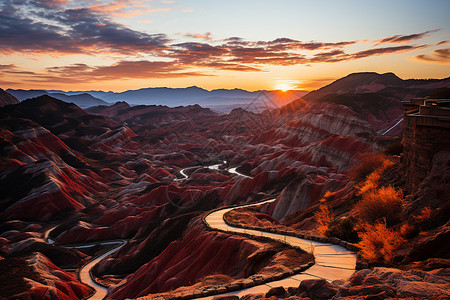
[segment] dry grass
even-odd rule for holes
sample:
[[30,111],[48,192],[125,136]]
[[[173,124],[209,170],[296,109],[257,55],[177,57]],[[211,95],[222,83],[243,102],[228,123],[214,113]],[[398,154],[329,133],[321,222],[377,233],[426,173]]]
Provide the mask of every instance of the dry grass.
[[432,211],[430,207],[426,207],[422,209],[419,215],[413,216],[413,217],[417,223],[420,223],[429,221],[431,219],[433,211]]
[[404,223],[400,228],[400,232],[401,236],[407,239],[409,239],[415,237],[418,233],[418,229],[413,225],[409,223]]
[[315,214],[316,219],[318,223],[317,231],[318,230],[324,236],[329,227],[330,223],[334,221],[334,215],[329,206],[325,204],[321,204],[318,210]]
[[364,231],[359,234],[361,241],[356,245],[361,249],[362,257],[372,264],[383,265],[390,265],[394,262],[395,254],[398,249],[405,241],[401,235],[397,232],[387,228],[386,223],[378,223],[374,225],[367,224]]
[[352,180],[359,181],[365,180],[369,175],[375,171],[380,169],[384,170],[388,166],[394,164],[386,156],[382,154],[376,155],[368,155],[362,157],[360,163],[349,171],[349,175]]
[[437,227],[441,222],[440,218],[437,215],[436,211],[431,209],[430,207],[424,207],[418,215],[413,216],[413,219],[414,225],[422,231],[427,231]]
[[363,195],[373,191],[379,186],[379,180],[381,176],[381,173],[375,171],[370,174],[367,177],[363,184],[359,186],[359,190],[358,194],[361,195]]
[[379,181],[382,175],[386,169],[394,164],[394,162],[393,162],[386,157],[382,155],[377,155],[379,156],[375,156],[377,164],[377,167],[373,169],[370,173],[366,175],[364,179],[365,179],[359,186],[359,193],[360,195],[364,195],[364,194],[372,191],[378,187],[379,185]]
[[355,205],[354,210],[357,217],[360,221],[362,223],[374,224],[383,220],[390,226],[396,224],[400,221],[400,214],[402,210],[403,196],[401,190],[397,190],[391,186],[383,187],[377,189],[375,188],[364,193],[361,200]]
[[330,191],[326,191],[323,197],[323,198],[329,200],[327,199],[332,199],[330,198],[334,197],[335,193]]

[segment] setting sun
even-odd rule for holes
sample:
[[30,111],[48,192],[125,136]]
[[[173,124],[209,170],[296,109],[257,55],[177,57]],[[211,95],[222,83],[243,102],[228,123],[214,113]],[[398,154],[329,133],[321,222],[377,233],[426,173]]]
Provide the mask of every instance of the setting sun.
[[287,84],[283,83],[282,84],[278,84],[276,87],[277,90],[281,90],[281,91],[285,92],[292,89],[292,87]]

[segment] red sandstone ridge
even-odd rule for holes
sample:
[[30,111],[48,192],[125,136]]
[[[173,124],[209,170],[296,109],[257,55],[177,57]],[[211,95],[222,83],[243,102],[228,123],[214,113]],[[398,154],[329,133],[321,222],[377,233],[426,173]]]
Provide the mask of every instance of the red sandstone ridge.
[[280,258],[285,253],[273,245],[246,239],[242,237],[213,232],[206,232],[198,225],[187,231],[182,240],[171,243],[162,253],[143,266],[133,274],[128,276],[110,292],[109,297],[113,299],[131,298],[145,296],[149,294],[166,292],[180,287],[193,285],[212,274],[221,274],[236,279],[249,276],[256,273],[267,274],[287,269],[292,266],[293,261],[301,262],[308,258],[291,253],[291,263]]
[[2,89],[0,87],[0,107],[2,107],[8,105],[17,104],[21,102],[17,99],[17,98],[10,94],[6,92]]
[[[0,275],[2,284],[0,284],[0,294],[11,299],[84,299],[93,292],[91,288],[78,282],[74,276],[64,271],[56,266],[46,257],[38,252],[36,252],[27,257],[0,260],[0,266],[3,271]],[[21,273],[22,278],[16,276]]]
[[[63,211],[78,211],[93,203],[86,195],[105,190],[106,186],[101,182],[93,180],[61,162],[59,166],[52,162],[43,160],[19,166],[5,174],[3,194],[9,196],[9,201],[3,201],[2,206],[2,217],[10,219],[15,218],[45,220],[50,220],[54,214]],[[26,182],[30,183],[26,187],[22,187],[21,182]]]
[[316,203],[321,199],[327,191],[335,191],[345,186],[347,182],[346,178],[338,175],[328,175],[315,169],[313,172],[301,173],[287,184],[280,194],[275,202],[270,205],[270,212],[273,217],[278,220],[283,220],[288,215],[307,208]]
[[[425,80],[415,79],[403,80],[392,73],[380,74],[369,72],[367,73],[357,73],[351,74],[315,91],[309,93],[304,99],[314,102],[324,102],[345,105],[360,115],[360,118],[366,120],[378,131],[383,132],[392,126],[401,119],[403,114],[401,101],[409,100],[412,98],[429,94],[435,89],[450,86],[450,79],[446,78],[441,80]],[[388,133],[392,136],[392,131]]]
[[[286,269],[295,256],[292,252],[277,256],[264,243],[207,231],[201,226],[188,226],[196,217],[221,206],[277,198],[273,203],[252,214],[248,221],[251,225],[302,230],[318,230],[317,211],[325,203],[334,217],[327,234],[355,242],[359,239],[358,215],[351,208],[361,200],[361,183],[351,173],[361,156],[382,152],[402,154],[399,138],[382,136],[384,127],[398,122],[398,103],[406,94],[418,92],[427,94],[428,89],[447,81],[429,81],[408,92],[417,82],[403,83],[394,77],[372,74],[369,81],[366,75],[353,76],[287,105],[279,109],[257,113],[236,109],[225,115],[220,115],[196,105],[187,107],[133,106],[122,103],[83,110],[76,106],[45,96],[0,108],[0,191],[0,251],[1,261],[13,261],[18,255],[26,257],[37,251],[47,256],[56,266],[77,268],[85,258],[81,253],[63,251],[65,244],[120,239],[130,240],[122,249],[98,264],[92,273],[106,284],[117,284],[112,295],[117,298],[166,293],[174,289],[192,290],[194,285],[217,285],[235,281],[257,271],[272,272]],[[410,174],[407,185],[416,185],[416,193],[403,199],[398,223],[389,229],[403,232],[409,243],[392,260],[397,264],[418,269],[422,259],[429,257],[444,259],[448,249],[439,245],[448,239],[447,174],[448,149],[427,146],[431,139],[421,130],[404,135],[408,146],[402,157],[391,156],[393,162],[377,180],[378,187],[393,186],[406,192],[402,174]],[[58,246],[44,246],[43,231],[51,226],[56,226],[49,235]],[[54,290],[53,281],[39,281],[44,290]],[[226,170],[235,167],[251,177],[243,177]],[[20,272],[15,274],[17,287],[23,287]],[[97,253],[103,247],[95,246],[93,250],[82,250],[87,254]],[[265,266],[259,269],[256,258]],[[324,290],[339,289],[325,285]],[[307,295],[314,294],[304,286]],[[34,221],[43,221],[39,228]],[[31,267],[32,261],[22,261]]]

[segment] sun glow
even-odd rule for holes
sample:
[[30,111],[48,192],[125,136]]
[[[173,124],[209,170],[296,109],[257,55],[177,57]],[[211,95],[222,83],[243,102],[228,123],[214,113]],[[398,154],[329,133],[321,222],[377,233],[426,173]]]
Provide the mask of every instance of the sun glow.
[[276,87],[277,90],[281,90],[281,91],[285,92],[292,89],[292,87],[290,85],[283,83],[282,84],[278,84]]

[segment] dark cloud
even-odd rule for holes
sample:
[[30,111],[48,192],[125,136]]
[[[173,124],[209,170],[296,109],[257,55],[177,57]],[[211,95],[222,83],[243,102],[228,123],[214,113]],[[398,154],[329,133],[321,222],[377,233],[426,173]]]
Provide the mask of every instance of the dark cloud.
[[310,59],[309,58],[309,63],[337,62],[339,61],[346,60],[350,59],[350,55],[346,54],[343,50],[339,49],[338,49],[327,52],[322,52],[315,55]]
[[274,40],[270,41],[246,41],[240,38],[234,37],[223,40],[230,47],[236,46],[249,47],[253,48],[258,47],[263,47],[270,51],[283,51],[306,50],[315,50],[324,49],[341,48],[353,44],[355,44],[359,41],[345,41],[334,43],[328,43],[313,41],[309,42],[305,42],[296,40],[289,38],[278,38]]
[[405,45],[401,46],[385,47],[378,48],[374,48],[366,50],[363,50],[352,54],[349,56],[353,59],[365,58],[366,57],[382,55],[387,54],[399,53],[404,52],[420,49],[427,47],[426,45]]
[[18,67],[16,65],[12,64],[0,64],[0,71],[4,72],[7,71],[14,70]]
[[445,41],[441,41],[437,43],[435,44],[437,45],[449,45],[450,44],[450,40],[443,40]]
[[[330,63],[410,51],[425,48],[425,45],[409,45],[410,42],[430,35],[437,30],[431,30],[415,34],[391,36],[378,41],[372,41],[368,47],[367,41],[340,41],[336,42],[302,41],[286,37],[282,37],[267,41],[249,41],[239,37],[231,37],[218,41],[212,41],[212,33],[197,34],[185,33],[184,36],[205,40],[201,42],[173,43],[166,34],[150,34],[134,30],[126,26],[113,21],[109,13],[117,8],[123,13],[131,0],[119,0],[83,8],[76,8],[67,9],[68,0],[3,0],[0,4],[0,54],[25,53],[59,55],[66,54],[80,54],[93,55],[110,53],[130,56],[128,60],[123,60],[109,66],[94,67],[83,64],[76,64],[62,67],[48,68],[45,72],[37,74],[9,65],[0,66],[1,73],[22,75],[28,80],[55,80],[59,82],[80,77],[83,82],[91,80],[112,80],[122,78],[169,78],[187,76],[206,76],[207,74],[191,72],[192,68],[209,68],[215,70],[248,71],[264,71],[264,66],[271,65],[285,66],[296,65],[309,65],[315,63]],[[421,61],[445,61],[445,48],[428,55],[416,56]],[[357,44],[366,47],[356,52],[349,52],[347,46]],[[142,54],[151,55],[156,61],[141,60]],[[385,43],[398,43],[391,47],[380,47]],[[134,2],[133,9],[137,9],[139,4]],[[443,41],[437,44],[444,44],[449,42]],[[165,61],[158,61],[159,57]]]
[[190,63],[199,60],[209,59],[215,57],[221,57],[226,55],[230,51],[225,47],[215,46],[205,43],[189,42],[191,43],[185,43],[173,44],[166,54],[168,57],[175,58],[180,61],[186,63]]
[[445,64],[449,64],[450,62],[450,48],[446,48],[444,49],[440,49],[434,50],[431,54],[423,55],[416,55],[415,58],[420,61],[425,62],[434,63]]
[[46,8],[52,8],[59,7],[65,4],[67,4],[71,1],[65,0],[37,0],[33,1],[39,6],[39,5]]
[[[344,46],[356,43],[355,41],[346,41],[334,43],[330,43],[310,42],[306,43],[286,38],[282,38],[271,41],[245,41],[239,38],[233,38],[227,40],[223,45],[213,45],[206,43],[182,43],[173,45],[158,55],[172,58],[176,62],[180,64],[195,66],[209,67],[217,69],[231,69],[243,71],[250,71],[261,70],[260,65],[274,65],[285,66],[302,64],[307,65],[313,63],[328,63],[351,60],[380,55],[398,53],[424,48],[424,45],[406,45],[374,48],[360,51],[353,53],[346,53],[343,48]],[[312,55],[300,54],[296,50],[315,50]]]
[[7,53],[22,52],[26,51],[35,52],[52,52],[65,53],[72,52],[79,53],[84,52],[80,49],[73,49],[68,37],[62,35],[58,33],[60,28],[55,26],[42,23],[24,17],[22,18],[0,11],[0,52]]
[[35,72],[27,71],[22,70],[15,65],[14,64],[10,64],[4,65],[5,64],[0,64],[0,70],[2,73],[9,74],[19,74],[28,75],[32,75],[36,74]]
[[[8,1],[1,7],[0,16],[0,51],[4,53],[23,52],[62,54],[74,54],[79,53],[92,54],[100,52],[110,52],[124,54],[150,53],[166,48],[169,40],[165,34],[149,34],[133,30],[123,25],[119,24],[89,8],[73,9],[61,9],[59,5],[51,4],[59,1],[26,2],[26,7],[15,5],[14,1]],[[43,5],[48,6],[43,9]]]
[[431,30],[420,33],[411,34],[407,35],[396,35],[388,37],[385,38],[378,41],[379,44],[384,43],[407,43],[429,36],[431,32],[432,33],[441,30],[439,29],[434,29],[436,30]]
[[[25,82],[40,83],[46,83],[51,82],[55,83],[72,84],[91,82],[115,80],[140,79],[163,78],[174,78],[200,76],[212,76],[208,74],[196,71],[197,72],[190,71],[188,67],[170,62],[140,60],[138,61],[121,61],[110,65],[100,66],[90,66],[86,64],[74,64],[65,66],[51,67],[40,73],[36,73],[21,69],[14,65],[0,65],[0,83],[4,86],[20,85]],[[9,73],[20,74],[20,82],[11,82],[2,77]],[[232,68],[231,64],[230,66],[222,66],[222,68]]]
[[168,62],[159,62],[142,60],[140,61],[121,61],[109,66],[103,66],[93,67],[82,64],[78,64],[62,67],[48,68],[48,74],[53,74],[58,76],[81,77],[86,79],[97,80],[133,79],[138,78],[144,79],[147,78],[169,78],[191,76],[206,76],[206,74],[195,72],[186,72],[184,66],[179,65]]
[[[346,41],[334,43],[310,42],[303,42],[288,38],[280,38],[270,41],[247,41],[237,37],[232,37],[224,40],[222,45],[212,45],[208,43],[201,43],[195,42],[174,44],[160,53],[160,56],[168,57],[173,59],[179,63],[221,69],[247,71],[251,71],[262,70],[256,65],[278,65],[283,66],[303,64],[307,64],[313,62],[338,61],[336,57],[332,58],[333,54],[341,56],[343,52],[342,48],[347,45],[355,44],[357,41]],[[297,53],[298,50],[331,50],[326,52],[317,54],[313,57],[308,58],[306,55]],[[343,59],[339,56],[339,60]]]

